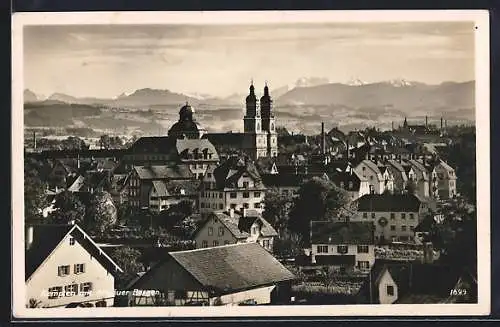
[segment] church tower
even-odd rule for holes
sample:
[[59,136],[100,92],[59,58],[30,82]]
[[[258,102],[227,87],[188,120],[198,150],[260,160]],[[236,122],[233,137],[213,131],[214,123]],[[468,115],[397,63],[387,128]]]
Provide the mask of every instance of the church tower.
[[261,112],[258,104],[254,86],[252,81],[249,90],[249,94],[246,98],[246,113],[244,117],[244,129],[243,150],[254,159],[267,156],[267,140],[266,133],[262,129],[262,125]]
[[266,81],[264,89],[264,94],[260,100],[260,104],[262,120],[262,128],[266,134],[267,144],[267,154],[272,157],[276,157],[278,152],[278,148],[276,128],[275,118],[273,110],[272,98],[270,97],[269,90],[268,86]]

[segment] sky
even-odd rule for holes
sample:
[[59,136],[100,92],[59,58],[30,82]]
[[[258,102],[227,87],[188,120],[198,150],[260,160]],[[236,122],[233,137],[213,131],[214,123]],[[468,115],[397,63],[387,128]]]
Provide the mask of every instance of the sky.
[[196,93],[222,97],[237,93],[246,93],[251,79],[257,87],[262,87],[267,80],[271,89],[286,85],[293,86],[298,79],[304,77],[326,78],[331,82],[345,83],[352,79],[373,82],[402,78],[436,85],[444,81],[468,81],[474,79],[474,26],[472,22],[407,22],[402,23],[321,23],[242,25],[74,25],[30,26],[24,27],[24,70],[25,88],[46,96],[58,92],[80,97],[85,96],[109,98],[143,88],[165,89],[186,94]]

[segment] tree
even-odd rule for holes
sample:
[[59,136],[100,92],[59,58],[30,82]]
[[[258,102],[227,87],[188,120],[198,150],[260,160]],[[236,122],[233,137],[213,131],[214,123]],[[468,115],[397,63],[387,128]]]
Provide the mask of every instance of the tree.
[[117,287],[125,287],[128,282],[137,276],[138,273],[143,271],[143,266],[140,260],[141,256],[141,252],[139,250],[126,246],[116,248],[110,255],[113,260],[124,272],[117,275],[116,280]]
[[264,207],[263,216],[277,231],[281,237],[282,231],[286,228],[288,221],[288,217],[291,206],[292,208],[293,201],[291,197],[284,195],[277,189],[271,189],[266,192],[264,200]]
[[54,223],[67,224],[73,221],[79,224],[83,224],[86,211],[85,205],[71,192],[65,191],[58,194],[55,198],[55,202],[54,206],[56,210],[50,214],[50,220]]
[[290,217],[288,226],[290,230],[297,233],[302,236],[303,241],[307,243],[309,239],[310,221],[323,221],[336,217],[340,210],[346,206],[348,202],[348,197],[345,191],[339,188],[333,182],[317,177],[315,177],[304,183],[299,190],[299,196],[295,200],[290,213]]
[[100,192],[94,193],[92,197],[89,205],[88,216],[88,223],[86,224],[89,231],[101,235],[108,229],[116,223],[117,219],[117,210],[109,193],[104,191],[105,192]]
[[89,147],[85,142],[78,137],[72,136],[68,137],[68,138],[61,141],[61,145],[62,149],[67,150],[79,150],[88,149]]
[[39,177],[39,175],[36,169],[32,169],[25,162],[24,169],[24,197],[25,219],[27,221],[32,221],[37,220],[42,218],[42,210],[48,206],[47,197],[45,193],[45,188],[43,183]]
[[194,211],[193,205],[194,206],[193,202],[188,200],[184,200],[172,205],[166,210],[161,212],[158,218],[159,221],[162,226],[168,229],[170,229],[174,226],[179,224],[183,219],[192,215]]

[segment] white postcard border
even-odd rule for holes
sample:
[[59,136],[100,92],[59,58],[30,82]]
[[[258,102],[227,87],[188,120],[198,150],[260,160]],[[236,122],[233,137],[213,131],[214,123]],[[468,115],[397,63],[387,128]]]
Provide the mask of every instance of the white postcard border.
[[[490,313],[490,273],[491,269],[490,246],[490,185],[489,58],[489,12],[482,10],[359,11],[290,11],[240,12],[221,11],[217,12],[105,12],[41,13],[15,13],[12,18],[12,152],[12,256],[13,278],[12,283],[13,305],[13,318],[100,318],[113,317],[117,318],[166,317],[250,317],[267,316],[271,317],[318,316],[414,316],[486,315]],[[240,307],[153,307],[60,309],[25,309],[24,252],[24,218],[23,172],[21,168],[23,160],[23,85],[23,27],[29,25],[126,24],[248,24],[291,23],[317,23],[322,22],[341,23],[364,22],[425,22],[474,21],[476,30],[475,46],[476,96],[476,138],[479,142],[476,148],[477,164],[478,262],[478,304],[366,305],[275,306]]]

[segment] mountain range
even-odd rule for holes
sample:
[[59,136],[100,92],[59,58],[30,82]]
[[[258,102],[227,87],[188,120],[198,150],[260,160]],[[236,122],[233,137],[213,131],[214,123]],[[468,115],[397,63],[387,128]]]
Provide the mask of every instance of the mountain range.
[[[403,111],[426,108],[438,110],[473,108],[475,104],[474,81],[464,82],[447,82],[437,85],[431,85],[403,80],[393,80],[385,82],[371,83],[365,83],[359,80],[355,80],[348,84],[336,83],[318,84],[305,81],[297,82],[295,87],[283,86],[270,91],[276,106],[323,106],[328,105],[345,106],[351,108],[385,107],[396,108]],[[172,105],[179,106],[186,102],[194,106],[202,106],[206,108],[243,106],[246,93],[233,94],[226,97],[213,97],[205,94],[201,95],[195,94],[188,95],[167,90],[144,88],[128,94],[122,94],[114,98],[109,99],[88,97],[76,97],[61,93],[55,93],[42,101],[57,101],[72,104],[101,105],[120,107],[137,107],[142,108],[150,106]],[[24,92],[24,103],[30,103],[40,101],[40,97],[27,88]],[[322,82],[321,78],[314,81]]]

